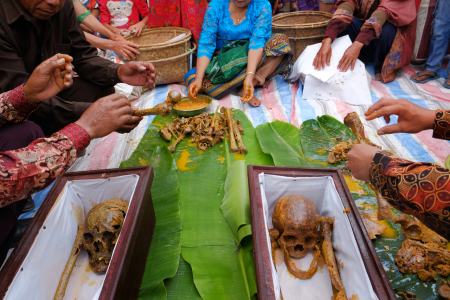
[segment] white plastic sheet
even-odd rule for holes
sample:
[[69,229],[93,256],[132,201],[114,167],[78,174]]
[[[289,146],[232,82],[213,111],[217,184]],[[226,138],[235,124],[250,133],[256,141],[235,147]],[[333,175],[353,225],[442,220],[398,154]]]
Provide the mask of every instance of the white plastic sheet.
[[[378,299],[373,289],[359,251],[347,214],[343,212],[344,208],[331,177],[319,177],[297,178],[262,174],[259,176],[265,220],[268,228],[273,228],[272,221],[272,216],[276,202],[283,196],[292,195],[301,195],[308,198],[316,204],[320,216],[329,216],[335,218],[334,228],[332,238],[333,246],[336,258],[339,264],[343,263],[343,268],[339,268],[341,278],[348,298],[357,295],[359,300],[373,300]],[[333,293],[329,273],[326,267],[320,268],[312,278],[307,280],[301,280],[294,277],[288,272],[285,264],[282,250],[278,249],[275,254],[277,266],[276,272],[273,263],[271,267],[277,300],[281,299],[280,288],[285,300],[316,300],[332,299]],[[313,257],[313,253],[308,253],[305,257],[298,259],[293,259],[298,269],[307,270]],[[268,249],[271,254],[270,238],[267,230]]]
[[302,99],[327,100],[331,100],[336,99],[354,105],[371,105],[372,103],[369,86],[369,80],[370,76],[367,76],[364,63],[357,59],[353,72],[350,68],[345,72],[340,72],[337,68],[341,59],[345,52],[352,43],[348,35],[336,39],[332,44],[332,53],[330,65],[320,70],[315,70],[313,66],[314,59],[321,46],[321,43],[308,46],[300,56],[294,65],[290,80],[294,81],[300,78],[304,85],[304,87]]
[[[71,252],[78,229],[78,222],[76,216],[82,216],[80,221],[84,223],[84,218],[90,209],[97,204],[113,198],[122,199],[130,203],[139,179],[139,175],[127,175],[104,179],[77,180],[67,182],[60,201],[55,205],[46,220],[22,265],[5,296],[4,300],[31,299],[53,299],[57,287],[61,276]],[[95,274],[90,268],[86,251],[82,249],[69,281],[64,299],[97,299],[106,274],[100,275]]]

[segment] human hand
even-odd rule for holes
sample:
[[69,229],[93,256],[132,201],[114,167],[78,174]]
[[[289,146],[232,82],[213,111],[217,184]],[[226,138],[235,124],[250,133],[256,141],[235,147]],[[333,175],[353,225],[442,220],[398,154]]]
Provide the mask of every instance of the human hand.
[[115,41],[127,41],[124,36],[115,34],[116,33],[111,33],[110,36],[110,40]]
[[117,39],[119,40],[112,41],[113,45],[112,50],[118,54],[123,56],[125,59],[129,60],[134,59],[139,52],[137,49],[139,48],[139,45],[124,39]]
[[113,34],[120,36],[124,36],[127,31],[126,29],[122,29],[116,28],[111,26],[109,29],[113,32]]
[[244,95],[239,99],[244,102],[248,102],[253,99],[254,94],[253,77],[254,76],[248,75],[247,75],[243,84],[243,87]]
[[390,115],[398,115],[398,123],[396,124],[385,126],[378,130],[377,134],[380,135],[402,132],[407,133],[416,133],[428,129],[433,129],[436,115],[436,111],[423,108],[405,99],[399,99],[383,98],[371,106],[365,114],[367,120],[373,120],[380,117],[384,117],[386,123],[390,123]]
[[197,78],[189,85],[188,90],[188,97],[192,99],[196,99],[197,94],[200,90],[202,87],[202,80]]
[[348,161],[347,162],[347,166],[350,170],[355,178],[359,180],[365,181],[369,181],[370,179],[369,175],[370,171],[371,164],[373,160],[376,153],[382,151],[379,148],[365,144],[355,144],[352,148],[347,154]]
[[129,27],[129,32],[133,32],[134,30],[134,36],[139,36],[144,28],[145,28],[146,24],[141,21],[136,24]]
[[73,67],[71,63],[73,59],[71,56],[63,54],[57,54],[41,63],[33,72],[25,84],[23,88],[24,93],[30,102],[37,104],[42,101],[49,99],[55,96],[64,89],[71,86],[73,82]]
[[76,123],[87,131],[91,139],[104,137],[114,131],[123,132],[128,132],[135,128],[143,118],[142,117],[132,116],[132,112],[136,109],[132,109],[131,104],[127,98],[123,95],[117,94],[112,94],[96,101],[87,109]]
[[332,43],[331,38],[326,38],[322,41],[322,45],[315,58],[313,62],[313,67],[314,65],[315,70],[319,70],[323,68],[325,68],[326,65],[330,66],[330,62],[332,54],[331,43]]
[[351,71],[353,71],[357,59],[358,59],[361,49],[361,48],[365,45],[357,41],[355,41],[345,52],[338,65],[338,70],[342,72],[346,72],[351,65]]
[[120,80],[125,83],[130,85],[137,86],[146,86],[150,88],[155,88],[154,80],[156,76],[156,72],[154,67],[151,63],[147,62],[137,61],[132,61],[124,64],[119,67],[117,72]]

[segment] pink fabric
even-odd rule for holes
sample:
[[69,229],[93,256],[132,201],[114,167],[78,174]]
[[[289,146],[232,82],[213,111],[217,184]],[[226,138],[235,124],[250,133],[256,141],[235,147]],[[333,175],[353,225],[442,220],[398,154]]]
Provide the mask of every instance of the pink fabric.
[[414,0],[385,0],[378,6],[377,10],[383,11],[388,17],[387,21],[392,23],[397,27],[402,27],[410,24],[415,21],[417,16],[416,1]]

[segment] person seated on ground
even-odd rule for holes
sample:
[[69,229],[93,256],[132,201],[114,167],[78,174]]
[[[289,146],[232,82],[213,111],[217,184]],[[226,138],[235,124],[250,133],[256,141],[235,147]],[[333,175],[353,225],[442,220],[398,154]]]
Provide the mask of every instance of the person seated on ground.
[[[443,0],[437,0],[435,10],[430,42],[430,49],[428,58],[425,64],[425,70],[412,75],[411,80],[417,83],[423,83],[440,78],[439,71],[448,48],[450,39],[450,2]],[[443,86],[448,89],[450,89],[450,62],[447,67],[447,76]]]
[[56,55],[41,64],[35,69],[26,82],[11,90],[0,94],[0,234],[0,267],[5,259],[16,232],[17,220],[22,211],[28,196],[45,188],[62,173],[68,169],[75,161],[77,157],[89,144],[92,139],[103,137],[116,130],[133,130],[143,118],[132,116],[131,104],[126,97],[118,94],[114,94],[100,99],[91,105],[81,116],[78,120],[45,139],[41,128],[31,121],[26,121],[28,116],[39,107],[43,100],[50,98],[71,85],[73,81],[73,71],[69,67],[72,57],[65,55]]
[[73,64],[79,77],[74,78],[72,86],[62,91],[56,96],[42,102],[37,110],[32,113],[29,118],[43,129],[44,134],[48,136],[79,119],[82,114],[92,103],[98,99],[115,92],[114,87],[116,83],[123,82],[130,85],[154,87],[155,70],[151,64],[146,62],[129,62],[122,65],[116,64],[97,55],[97,49],[87,42],[75,14],[72,1],[58,0],[47,1],[43,0],[1,0],[0,5],[0,92],[11,90],[27,81],[32,71],[42,62],[58,53],[68,54],[73,57]]
[[[127,32],[134,33],[134,35],[139,36],[142,31],[147,25],[149,13],[149,9],[146,0],[98,0],[100,11],[100,21],[106,28],[119,35],[123,35]],[[140,22],[139,18],[139,13],[143,19]]]
[[292,53],[287,36],[280,34],[271,35],[272,16],[270,3],[266,0],[246,0],[242,1],[234,0],[213,0],[209,3],[204,19],[202,32],[199,41],[197,67],[187,73],[185,77],[185,83],[188,87],[188,96],[194,98],[201,89],[214,98],[219,99],[240,88],[238,95],[241,96],[241,100],[253,106],[259,106],[262,102],[254,96],[254,85],[263,85],[266,80],[284,72],[286,68],[292,61]]
[[[405,213],[415,216],[431,229],[450,240],[450,171],[443,167],[429,163],[413,162],[395,156],[388,151],[382,151],[378,148],[364,144],[353,145],[352,150],[347,154],[348,160],[347,165],[356,179],[370,182],[393,207]],[[388,124],[392,115],[398,115],[398,123],[384,127],[378,130],[378,135],[390,134],[399,132],[414,133],[433,128],[433,138],[450,140],[450,111],[442,110],[433,111],[421,107],[403,99],[398,100],[383,98],[372,106],[365,114],[368,121],[383,116]]]
[[365,63],[374,62],[376,80],[388,83],[396,79],[395,70],[409,64],[414,46],[416,22],[416,6],[414,0],[337,0],[338,7],[327,27],[322,45],[313,62],[315,69],[319,70],[329,64],[332,55],[331,44],[338,36],[348,35],[353,43],[345,52],[339,63],[338,68],[341,72],[346,72],[350,67],[352,71],[358,58]]
[[[139,52],[138,50],[139,45],[125,39],[122,35],[118,35],[112,32],[98,21],[98,16],[96,17],[78,0],[72,0],[74,5],[75,12],[85,35],[87,41],[95,47],[100,49],[111,50],[129,60],[134,59]],[[105,39],[97,36],[93,34],[96,31],[109,39]],[[98,4],[92,9],[98,10]],[[93,6],[90,2],[88,6]]]
[[290,2],[290,10],[291,12],[296,11],[321,11],[331,13],[334,8],[334,4],[335,0],[322,0],[318,1],[314,0],[280,0],[278,6],[277,12],[279,13],[282,12],[283,7],[285,3]]

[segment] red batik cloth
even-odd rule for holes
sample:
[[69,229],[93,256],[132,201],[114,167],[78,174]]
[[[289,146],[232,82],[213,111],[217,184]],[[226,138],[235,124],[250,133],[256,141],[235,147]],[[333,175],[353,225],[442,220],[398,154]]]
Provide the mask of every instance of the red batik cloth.
[[[89,145],[90,139],[89,135],[83,128],[76,124],[71,124],[47,138],[42,138],[35,141],[25,148],[4,152],[0,152],[0,208],[10,204],[15,201],[21,200],[34,193],[45,188],[63,172],[69,168],[75,161],[78,155]],[[23,84],[16,89],[0,94],[0,128],[9,122],[16,123],[26,120],[28,117],[38,106],[28,101],[23,91]]]
[[182,27],[190,30],[191,31],[195,41],[198,46],[198,42],[202,29],[203,21],[207,6],[209,2],[206,0],[181,0],[181,15]]
[[[370,180],[374,186],[391,205],[405,213],[413,215],[423,222],[428,227],[444,237],[450,240],[450,172],[448,169],[428,163],[418,163],[399,158],[386,151],[382,151],[376,154],[372,163],[370,173]],[[450,111],[445,111],[439,110],[436,115],[435,125],[433,137],[441,139],[450,139]]]
[[181,27],[181,16],[180,9],[181,5],[180,0],[149,0],[149,13],[148,28],[165,27]]
[[[337,0],[336,6],[346,2],[351,4],[355,7],[354,16],[366,22],[363,27],[360,34],[356,39],[367,46],[373,38],[375,38],[381,34],[381,30],[377,18],[371,18],[372,13],[377,10],[384,12],[387,17],[387,22],[391,23],[397,27],[397,33],[395,37],[389,53],[385,59],[382,69],[383,82],[387,83],[394,81],[396,77],[395,72],[398,69],[409,64],[413,52],[415,40],[415,34],[417,23],[417,12],[415,0],[385,0],[381,1],[377,0]],[[333,39],[344,31],[351,22],[348,15],[343,14],[339,8],[335,13],[335,15],[328,25],[325,36]]]

